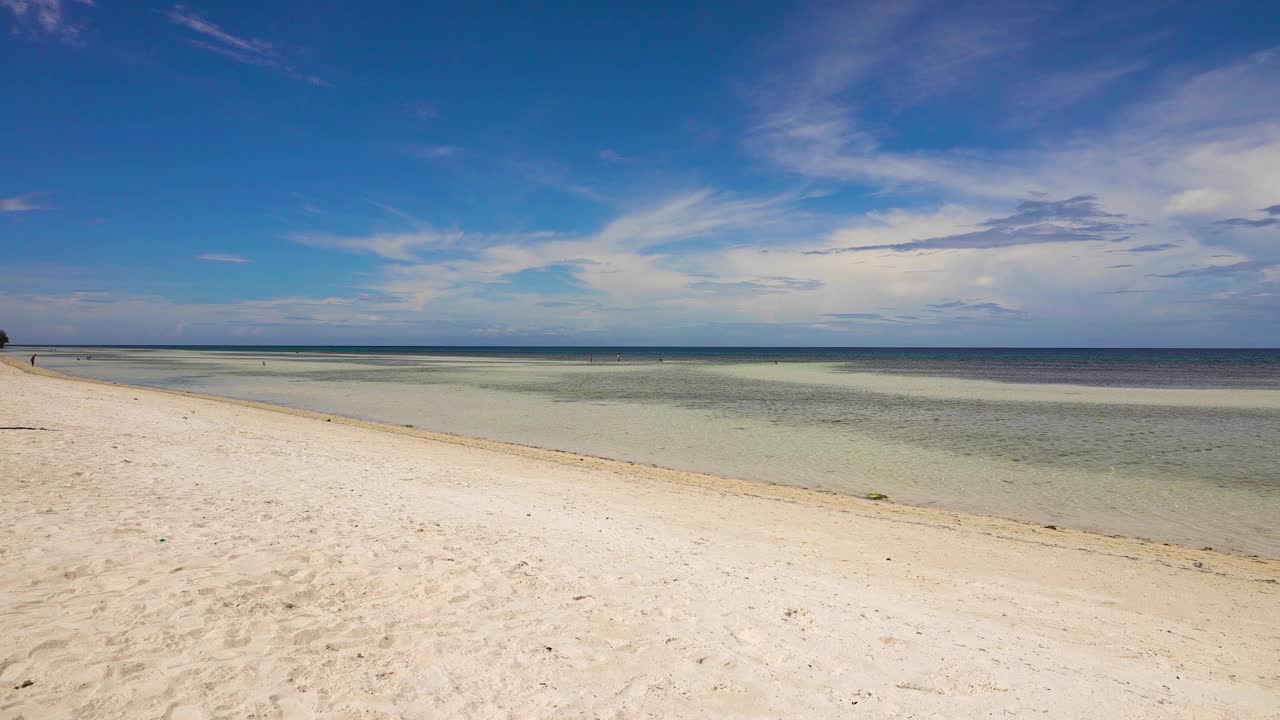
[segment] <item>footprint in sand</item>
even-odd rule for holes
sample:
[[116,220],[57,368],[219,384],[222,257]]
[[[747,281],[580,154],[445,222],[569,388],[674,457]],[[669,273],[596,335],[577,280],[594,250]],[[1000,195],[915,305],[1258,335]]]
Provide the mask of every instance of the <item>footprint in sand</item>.
[[245,635],[240,635],[230,634],[224,641],[223,646],[227,649],[235,649],[247,646],[250,642],[249,636]]
[[179,706],[174,706],[167,715],[167,720],[205,720],[207,716],[198,705],[181,705]]
[[28,657],[33,657],[43,651],[59,649],[67,647],[69,643],[65,640],[54,639],[42,642],[33,647],[28,653]]
[[280,712],[282,720],[311,720],[315,714],[305,707],[304,707],[299,698],[293,696],[287,697],[281,697],[273,694],[270,699],[276,706]]

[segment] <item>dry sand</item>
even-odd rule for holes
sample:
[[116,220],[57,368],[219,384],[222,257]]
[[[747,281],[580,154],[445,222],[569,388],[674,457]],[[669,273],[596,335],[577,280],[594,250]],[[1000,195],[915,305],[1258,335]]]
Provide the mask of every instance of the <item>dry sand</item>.
[[43,376],[0,367],[0,719],[93,718],[899,717],[1200,718],[1280,717],[1280,562],[742,482],[160,391]]

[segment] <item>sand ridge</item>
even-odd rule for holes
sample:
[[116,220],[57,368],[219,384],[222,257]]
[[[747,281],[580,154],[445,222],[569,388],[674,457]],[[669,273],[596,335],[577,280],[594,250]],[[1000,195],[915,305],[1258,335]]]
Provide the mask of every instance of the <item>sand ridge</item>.
[[686,717],[1023,716],[1046,711],[1053,717],[1273,717],[1280,700],[1277,562],[847,498],[286,410],[0,369],[0,427],[0,440],[5,460],[0,528],[0,717]]
[[822,385],[857,389],[870,392],[942,399],[960,399],[1011,402],[1167,406],[1172,407],[1214,407],[1271,410],[1280,409],[1280,390],[1258,389],[1154,388],[1130,387],[1120,388],[1050,383],[1020,383],[949,377],[844,371],[839,364],[808,363],[777,366],[761,363],[710,365],[709,371],[742,379]]

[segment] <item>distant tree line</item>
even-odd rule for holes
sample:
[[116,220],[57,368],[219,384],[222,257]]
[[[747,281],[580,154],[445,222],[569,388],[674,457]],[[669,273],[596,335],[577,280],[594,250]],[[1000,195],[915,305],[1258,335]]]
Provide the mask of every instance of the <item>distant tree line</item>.
[[0,330],[0,348],[3,348],[9,341],[9,337],[5,331]]

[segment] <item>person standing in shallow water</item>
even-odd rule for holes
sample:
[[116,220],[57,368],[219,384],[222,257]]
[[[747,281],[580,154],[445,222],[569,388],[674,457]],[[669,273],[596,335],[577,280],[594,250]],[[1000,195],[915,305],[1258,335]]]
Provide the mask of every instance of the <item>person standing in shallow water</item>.
[[30,358],[30,363],[32,367],[35,367],[36,363],[36,359],[37,355],[36,354],[32,354]]

